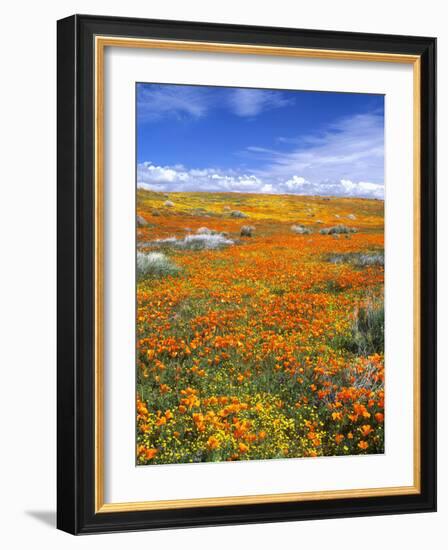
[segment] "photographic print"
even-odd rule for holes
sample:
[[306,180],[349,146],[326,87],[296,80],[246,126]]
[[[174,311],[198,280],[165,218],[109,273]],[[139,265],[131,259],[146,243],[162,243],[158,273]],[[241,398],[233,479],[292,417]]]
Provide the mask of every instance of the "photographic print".
[[57,527],[71,534],[82,534],[436,511],[436,38],[81,15],[58,20],[58,274]]
[[384,97],[379,95],[138,83],[136,87],[137,162],[137,252],[137,318],[137,465],[371,454],[384,453]]

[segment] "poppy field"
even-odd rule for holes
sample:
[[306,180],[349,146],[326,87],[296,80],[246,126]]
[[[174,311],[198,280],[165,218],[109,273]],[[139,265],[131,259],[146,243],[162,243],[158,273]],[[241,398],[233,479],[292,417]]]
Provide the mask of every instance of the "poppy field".
[[202,192],[174,192],[166,193],[137,189],[136,434],[136,461],[137,465],[371,454],[384,453],[384,205],[383,200],[310,196]]

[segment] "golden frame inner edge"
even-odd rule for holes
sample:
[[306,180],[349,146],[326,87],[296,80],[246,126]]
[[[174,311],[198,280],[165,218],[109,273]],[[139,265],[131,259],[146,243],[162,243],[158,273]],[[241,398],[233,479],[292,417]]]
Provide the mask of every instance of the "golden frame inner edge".
[[[187,41],[127,38],[108,36],[96,36],[94,44],[95,70],[95,117],[94,121],[95,135],[95,173],[94,177],[95,197],[95,289],[95,321],[94,376],[95,416],[94,432],[95,442],[95,499],[94,503],[95,513],[172,509],[214,506],[321,500],[420,494],[420,371],[421,367],[420,346],[420,279],[421,261],[420,238],[420,199],[421,191],[420,158],[421,153],[420,132],[421,108],[420,87],[421,83],[420,56],[383,53],[265,46]],[[414,299],[413,324],[414,341],[413,362],[413,398],[414,452],[413,485],[405,486],[255,495],[114,503],[104,503],[104,328],[103,324],[104,290],[104,53],[106,47],[138,48],[219,53],[243,54],[358,61],[404,63],[413,65],[413,211],[414,236],[413,295]]]

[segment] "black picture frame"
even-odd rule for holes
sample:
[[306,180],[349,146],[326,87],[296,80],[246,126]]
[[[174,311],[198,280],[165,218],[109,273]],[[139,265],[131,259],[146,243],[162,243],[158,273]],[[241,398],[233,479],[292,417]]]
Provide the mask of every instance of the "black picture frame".
[[[69,533],[77,534],[135,530],[348,517],[436,511],[436,123],[436,38],[263,27],[78,15],[57,21],[58,73],[57,81],[58,103],[57,111],[58,245],[58,331],[57,434],[58,438],[57,477],[58,504],[57,509],[57,527]],[[95,407],[94,374],[95,256],[94,235],[95,213],[94,178],[95,152],[94,103],[94,39],[96,35],[285,47],[416,55],[421,60],[421,147],[420,154],[421,178],[420,223],[421,244],[420,333],[421,343],[420,492],[416,494],[235,505],[95,513]]]

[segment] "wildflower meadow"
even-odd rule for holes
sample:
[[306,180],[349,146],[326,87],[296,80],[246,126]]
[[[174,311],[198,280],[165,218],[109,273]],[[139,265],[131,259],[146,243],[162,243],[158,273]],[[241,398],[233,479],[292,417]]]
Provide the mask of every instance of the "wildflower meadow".
[[384,201],[372,199],[289,195],[198,192],[160,192],[138,189],[137,194],[136,432],[138,465],[371,454],[384,453]]

